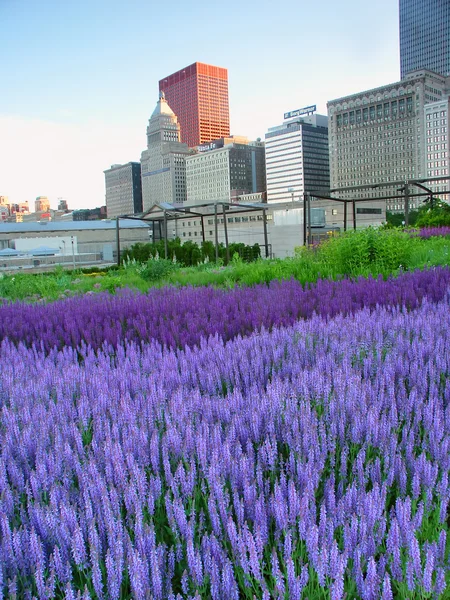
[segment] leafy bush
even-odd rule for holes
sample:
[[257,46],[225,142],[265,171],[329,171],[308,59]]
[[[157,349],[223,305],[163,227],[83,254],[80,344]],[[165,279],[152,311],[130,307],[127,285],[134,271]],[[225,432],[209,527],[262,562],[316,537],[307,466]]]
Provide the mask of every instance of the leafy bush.
[[147,262],[146,266],[143,270],[141,274],[143,278],[148,281],[157,281],[166,277],[173,271],[177,268],[175,264],[171,261],[166,259],[160,259],[156,260],[151,258]]
[[326,264],[334,274],[345,275],[363,275],[379,273],[386,274],[408,265],[412,249],[411,238],[404,232],[397,230],[377,230],[370,227],[364,230],[347,232],[338,237],[332,238],[323,243],[317,250],[318,259]]

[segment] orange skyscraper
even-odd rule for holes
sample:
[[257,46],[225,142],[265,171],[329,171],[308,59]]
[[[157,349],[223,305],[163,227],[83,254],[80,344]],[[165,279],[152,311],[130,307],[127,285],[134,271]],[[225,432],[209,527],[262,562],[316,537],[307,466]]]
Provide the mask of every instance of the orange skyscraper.
[[197,62],[159,81],[159,90],[164,92],[168,103],[177,117],[180,124],[181,141],[193,147],[230,135],[228,87],[228,73],[227,69]]

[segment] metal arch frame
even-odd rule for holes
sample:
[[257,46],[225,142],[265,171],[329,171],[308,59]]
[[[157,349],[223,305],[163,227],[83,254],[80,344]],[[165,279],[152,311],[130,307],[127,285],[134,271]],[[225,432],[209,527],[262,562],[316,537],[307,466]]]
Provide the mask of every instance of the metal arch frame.
[[[164,238],[164,242],[165,258],[168,259],[167,228],[167,224],[169,220],[177,220],[197,217],[201,217],[202,239],[204,243],[205,237],[204,218],[210,216],[214,216],[215,230],[215,248],[216,262],[218,259],[219,253],[218,230],[218,206],[222,207],[227,262],[230,260],[227,222],[226,215],[228,210],[228,215],[232,212],[253,212],[262,211],[263,215],[263,228],[265,252],[266,258],[269,258],[269,250],[267,226],[267,213],[268,205],[265,203],[259,203],[237,204],[225,201],[216,201],[184,207],[177,207],[166,203],[156,204],[146,211],[138,215],[121,215],[116,218],[116,235],[117,257],[117,265],[120,266],[120,219],[135,220],[151,223],[153,228],[155,223],[159,224],[160,235]],[[155,209],[161,211],[162,215],[151,218],[152,213]],[[204,208],[210,209],[205,212],[200,212],[191,209],[199,209]],[[163,231],[160,229],[163,224]]]
[[[407,226],[409,222],[409,199],[413,197],[429,197],[433,206],[433,200],[436,195],[450,194],[450,189],[440,192],[435,192],[423,184],[432,182],[445,181],[450,181],[450,176],[403,180],[373,184],[361,185],[338,188],[334,188],[327,191],[307,192],[303,194],[304,222],[304,245],[308,247],[311,236],[311,198],[340,202],[344,204],[344,231],[347,231],[347,207],[348,203],[352,203],[353,215],[353,229],[356,230],[356,202],[364,202],[397,199],[404,199],[405,213],[405,225]],[[403,186],[397,190],[404,193],[401,195],[392,195],[368,198],[354,198],[346,199],[333,197],[332,194],[350,191],[365,190],[384,188],[395,187],[398,186]],[[414,194],[410,193],[410,186],[415,186],[425,191]]]

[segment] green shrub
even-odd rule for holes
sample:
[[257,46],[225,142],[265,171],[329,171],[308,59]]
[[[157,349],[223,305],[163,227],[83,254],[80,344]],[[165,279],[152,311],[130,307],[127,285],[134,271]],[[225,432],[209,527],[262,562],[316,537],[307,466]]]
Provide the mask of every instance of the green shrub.
[[381,273],[382,275],[392,272],[401,267],[408,267],[412,250],[412,242],[410,236],[406,233],[395,229],[387,230],[378,230],[369,227],[363,230],[347,232],[337,237],[333,237],[320,245],[317,251],[317,259],[325,265],[325,270],[333,275],[348,275],[355,276]]
[[147,262],[146,266],[141,273],[142,278],[147,281],[152,281],[152,282],[160,280],[166,277],[176,269],[176,264],[169,260],[161,258],[157,260],[150,258]]

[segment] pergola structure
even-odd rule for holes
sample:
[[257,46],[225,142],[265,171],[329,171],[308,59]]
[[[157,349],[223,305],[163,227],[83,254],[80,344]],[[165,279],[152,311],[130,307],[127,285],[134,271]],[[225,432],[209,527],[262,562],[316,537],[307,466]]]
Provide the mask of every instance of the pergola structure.
[[[443,181],[450,182],[450,176],[426,178],[394,181],[337,188],[326,191],[307,192],[303,194],[303,235],[304,245],[308,246],[312,242],[311,199],[324,200],[343,203],[344,211],[344,231],[347,231],[348,205],[352,204],[353,228],[356,229],[356,203],[386,200],[404,199],[405,225],[409,223],[409,202],[412,197],[428,197],[432,206],[434,197],[443,194],[450,194],[450,189],[440,192],[435,192],[424,184]],[[263,228],[265,252],[265,256],[269,258],[269,248],[267,226],[267,211],[271,205],[266,203],[233,203],[221,200],[208,203],[198,204],[190,206],[176,206],[166,203],[156,204],[146,211],[137,215],[124,215],[117,217],[116,224],[117,261],[120,266],[120,219],[144,221],[153,227],[153,234],[158,229],[160,238],[164,239],[165,258],[168,258],[167,230],[169,221],[196,217],[200,217],[201,221],[202,241],[205,241],[204,217],[214,216],[215,232],[215,251],[217,260],[219,255],[218,214],[223,214],[225,242],[227,261],[230,259],[228,237],[227,214],[243,212],[263,211]],[[366,198],[338,198],[334,194],[363,190],[372,190],[395,187],[400,194],[394,195],[377,196]],[[420,191],[412,193],[413,187],[417,187]]]
[[[308,243],[311,238],[311,198],[321,200],[326,200],[343,203],[344,207],[344,231],[347,231],[347,222],[348,204],[352,203],[353,221],[353,228],[356,229],[356,202],[370,202],[385,200],[404,199],[405,226],[409,224],[409,200],[413,197],[428,197],[432,207],[435,196],[450,194],[450,189],[440,192],[436,192],[424,185],[435,182],[448,181],[450,186],[450,176],[438,177],[404,180],[374,184],[361,185],[331,189],[327,192],[322,191],[306,193],[303,195],[304,219],[304,245],[308,245]],[[390,195],[367,198],[349,198],[347,199],[334,197],[332,194],[362,190],[370,190],[391,187],[398,187],[397,191],[402,193],[399,195]],[[410,193],[413,187],[419,188],[420,192]]]
[[265,256],[269,258],[269,249],[267,227],[267,213],[268,205],[264,203],[243,203],[237,204],[224,201],[217,201],[213,203],[206,203],[189,206],[176,206],[166,203],[156,204],[146,211],[137,215],[123,215],[117,217],[116,224],[117,264],[120,265],[120,219],[137,220],[148,223],[153,229],[153,234],[158,229],[160,237],[164,239],[165,258],[168,259],[168,239],[167,230],[169,221],[184,219],[195,217],[200,217],[201,223],[202,241],[205,241],[204,217],[214,216],[215,232],[215,253],[217,262],[219,255],[218,214],[223,213],[225,244],[228,263],[230,259],[229,250],[227,220],[226,216],[232,213],[262,211],[263,215],[262,219],[265,251]]

